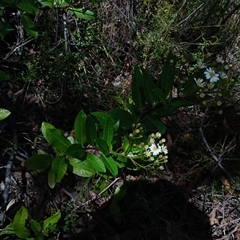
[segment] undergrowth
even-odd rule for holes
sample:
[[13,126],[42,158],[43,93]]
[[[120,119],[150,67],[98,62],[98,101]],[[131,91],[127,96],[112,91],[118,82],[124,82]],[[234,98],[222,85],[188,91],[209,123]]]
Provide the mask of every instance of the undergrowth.
[[[32,5],[32,10],[26,9],[14,2],[9,5],[0,5],[4,29],[1,33],[1,53],[4,59],[1,63],[0,78],[6,92],[1,91],[0,102],[1,112],[9,114],[5,109],[11,110],[12,114],[2,121],[0,130],[2,146],[1,170],[6,169],[11,148],[18,146],[13,140],[17,135],[23,142],[17,149],[19,155],[14,165],[16,172],[29,175],[17,180],[13,186],[28,186],[31,191],[24,190],[27,197],[23,200],[14,196],[20,204],[12,215],[8,215],[11,204],[7,206],[7,199],[2,199],[6,216],[2,235],[7,239],[15,234],[22,239],[47,239],[51,237],[62,239],[101,239],[126,238],[157,239],[164,237],[186,239],[211,239],[207,216],[189,203],[189,191],[203,188],[212,197],[239,194],[239,188],[239,88],[239,49],[238,45],[239,23],[239,3],[235,1],[164,1],[146,0],[121,2],[117,1],[92,1],[85,3],[66,1],[67,6],[54,1],[55,7],[51,5],[42,7]],[[37,181],[44,186],[39,195],[47,196],[48,200],[34,196]],[[32,214],[31,207],[36,203],[42,206],[43,212]],[[22,130],[11,134],[10,129],[15,120],[18,127],[23,123]],[[79,10],[74,12],[68,2]],[[196,229],[200,226],[202,230],[200,235]],[[197,218],[204,221],[197,223]]]

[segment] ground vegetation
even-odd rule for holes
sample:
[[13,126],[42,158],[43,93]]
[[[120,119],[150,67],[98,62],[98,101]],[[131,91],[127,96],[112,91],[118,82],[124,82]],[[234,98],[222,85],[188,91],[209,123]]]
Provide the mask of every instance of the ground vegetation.
[[13,0],[0,2],[0,85],[0,173],[0,239],[7,239],[174,239],[200,239],[240,239],[239,186],[240,112],[239,99],[239,68],[240,64],[239,47],[239,17],[240,5],[237,0],[201,1],[112,0],[94,0],[90,1],[58,0]]

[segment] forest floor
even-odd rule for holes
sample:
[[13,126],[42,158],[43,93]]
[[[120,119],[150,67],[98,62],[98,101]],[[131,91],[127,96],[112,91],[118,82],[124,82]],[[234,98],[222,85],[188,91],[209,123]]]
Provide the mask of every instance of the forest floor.
[[[14,111],[12,121],[5,120],[0,123],[1,150],[2,154],[1,165],[7,164],[12,154],[10,150],[8,139],[14,139],[14,134],[17,138],[17,146],[13,162],[10,191],[7,206],[7,220],[5,224],[12,220],[18,209],[23,205],[28,209],[31,218],[38,220],[43,219],[52,214],[53,209],[59,209],[64,215],[64,220],[60,224],[60,229],[57,235],[59,239],[149,239],[183,240],[188,239],[194,240],[221,239],[235,240],[240,239],[240,229],[239,184],[236,176],[239,168],[239,160],[234,157],[239,155],[239,130],[237,126],[238,115],[236,111],[217,116],[212,112],[201,112],[202,108],[188,109],[180,109],[176,115],[162,120],[167,124],[166,138],[169,150],[169,161],[165,167],[165,171],[161,173],[137,172],[122,171],[116,180],[105,180],[106,190],[100,194],[97,188],[102,183],[102,179],[95,177],[87,181],[69,173],[53,190],[48,187],[46,173],[37,173],[26,169],[23,165],[24,161],[41,149],[50,153],[51,149],[41,136],[40,126],[43,121],[49,122],[63,131],[65,135],[71,134],[74,119],[80,109],[74,108],[69,112],[63,108],[64,102],[49,104],[42,101],[40,96],[31,91],[31,87],[25,85],[13,86],[6,85],[2,90],[4,94],[3,99],[9,103]],[[109,208],[115,189],[122,184],[128,193],[119,203],[121,214],[115,216],[109,212]],[[4,188],[5,170],[1,168],[1,192]],[[228,154],[229,158],[223,158],[223,153]],[[76,106],[77,99],[72,99]],[[211,146],[212,152],[207,148]],[[13,140],[10,144],[14,144]]]

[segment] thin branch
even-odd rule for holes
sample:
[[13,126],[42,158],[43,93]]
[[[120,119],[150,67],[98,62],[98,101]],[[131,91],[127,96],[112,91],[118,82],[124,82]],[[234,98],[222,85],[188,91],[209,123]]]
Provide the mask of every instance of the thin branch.
[[185,27],[188,23],[188,21],[189,23],[191,19],[195,14],[197,12],[205,5],[209,2],[207,0],[206,2],[201,4],[190,14],[189,15],[188,17],[187,17],[179,23],[178,22],[178,26],[185,22],[186,22],[184,26]]
[[204,143],[208,151],[212,157],[217,163],[220,168],[224,171],[232,182],[235,182],[233,178],[231,176],[225,169],[221,164],[221,160],[223,159],[217,157],[214,153],[214,152],[210,147],[205,137],[203,132],[202,127],[199,128],[200,136],[201,136]]

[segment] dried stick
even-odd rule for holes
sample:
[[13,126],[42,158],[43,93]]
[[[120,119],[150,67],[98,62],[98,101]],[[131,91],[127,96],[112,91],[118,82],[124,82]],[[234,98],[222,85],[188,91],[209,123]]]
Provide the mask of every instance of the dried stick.
[[200,135],[201,136],[206,147],[208,151],[211,155],[213,159],[217,162],[218,166],[224,171],[232,182],[235,182],[233,178],[231,176],[225,169],[222,165],[221,163],[222,159],[223,158],[218,158],[214,153],[214,152],[210,147],[204,135],[202,128],[202,125],[199,129]]

